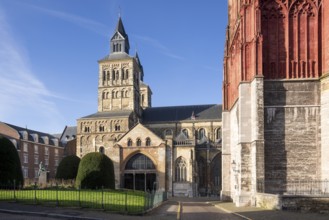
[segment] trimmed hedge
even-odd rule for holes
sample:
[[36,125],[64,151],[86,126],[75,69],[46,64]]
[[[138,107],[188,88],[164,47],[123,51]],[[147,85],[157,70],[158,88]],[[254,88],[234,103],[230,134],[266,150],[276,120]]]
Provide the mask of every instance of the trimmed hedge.
[[77,175],[78,170],[80,161],[80,159],[78,156],[74,155],[69,155],[62,159],[57,169],[55,178],[58,179],[62,179],[66,180],[71,179],[75,179]]
[[7,138],[0,135],[0,183],[1,185],[12,184],[16,181],[16,185],[22,185],[24,184],[24,180],[21,165],[20,159],[17,151],[15,147],[11,141]]
[[101,188],[101,187],[113,189],[115,188],[115,182],[113,162],[105,155],[98,152],[92,152],[94,153],[89,153],[84,156],[81,160],[79,166],[78,172],[75,184],[76,184],[76,187],[87,188],[92,189]]

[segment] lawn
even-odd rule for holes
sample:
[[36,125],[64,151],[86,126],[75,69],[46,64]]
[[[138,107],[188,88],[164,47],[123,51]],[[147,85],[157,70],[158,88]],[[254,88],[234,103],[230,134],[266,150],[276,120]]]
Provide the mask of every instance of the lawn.
[[49,189],[24,189],[20,190],[0,190],[0,200],[5,201],[16,201],[30,204],[51,205],[57,206],[78,207],[98,209],[126,213],[141,213],[153,206],[159,196],[156,194],[150,194],[139,191],[119,190],[81,190]]

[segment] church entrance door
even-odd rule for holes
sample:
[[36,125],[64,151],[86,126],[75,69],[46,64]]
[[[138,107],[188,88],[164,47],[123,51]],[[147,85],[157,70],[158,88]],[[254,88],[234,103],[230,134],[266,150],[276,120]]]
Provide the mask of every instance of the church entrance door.
[[139,153],[135,155],[127,162],[125,169],[124,176],[124,187],[128,189],[140,190],[145,191],[152,191],[157,189],[156,172],[155,166],[154,165],[152,161],[146,156],[140,153]]

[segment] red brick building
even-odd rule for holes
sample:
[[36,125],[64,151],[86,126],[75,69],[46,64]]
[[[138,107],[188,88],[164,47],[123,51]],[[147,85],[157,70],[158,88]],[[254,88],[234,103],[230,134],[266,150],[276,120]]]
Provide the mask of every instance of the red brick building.
[[50,179],[55,177],[57,167],[63,157],[64,149],[61,145],[59,139],[52,135],[28,129],[5,123],[0,122],[0,133],[12,141],[18,152],[20,159],[24,178],[33,180],[38,178],[39,165],[41,161],[49,173],[48,179]]

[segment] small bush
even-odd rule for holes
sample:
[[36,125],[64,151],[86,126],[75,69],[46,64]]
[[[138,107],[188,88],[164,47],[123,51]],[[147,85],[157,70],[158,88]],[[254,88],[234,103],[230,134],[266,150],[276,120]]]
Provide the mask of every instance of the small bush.
[[61,179],[65,180],[74,179],[76,178],[79,166],[80,160],[80,158],[75,155],[71,155],[62,159],[57,169],[56,176],[55,178],[57,179]]
[[16,180],[16,185],[22,185],[24,184],[24,180],[21,165],[19,156],[17,151],[15,147],[10,140],[2,136],[0,136],[0,185],[12,185]]
[[103,154],[96,152],[90,153],[86,155],[81,159],[76,180],[76,187],[94,189],[103,187],[106,188],[114,189],[115,187],[114,169],[113,164],[110,158]]

